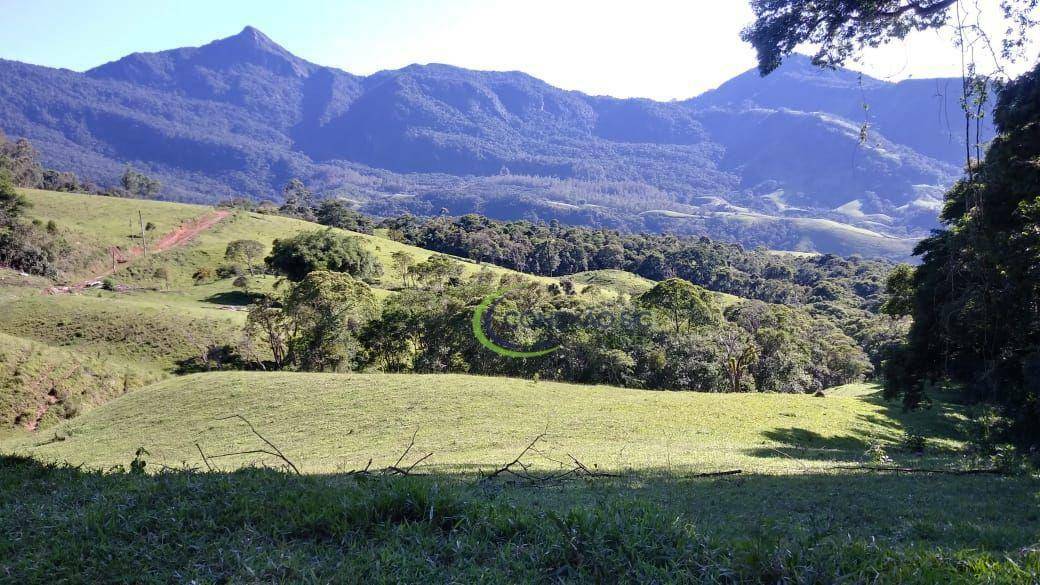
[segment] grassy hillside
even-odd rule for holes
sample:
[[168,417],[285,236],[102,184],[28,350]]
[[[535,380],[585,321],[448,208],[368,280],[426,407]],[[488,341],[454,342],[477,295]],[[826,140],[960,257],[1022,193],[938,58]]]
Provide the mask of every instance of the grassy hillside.
[[[209,207],[176,203],[30,190],[23,190],[33,207],[29,210],[28,217],[45,222],[54,220],[77,249],[93,250],[94,263],[88,267],[77,266],[68,277],[87,276],[94,270],[106,268],[110,261],[106,250],[108,246],[130,247],[140,245],[140,218],[155,225],[155,229],[146,233],[153,241],[184,223],[210,212]],[[155,268],[167,267],[173,288],[192,287],[191,275],[202,266],[215,267],[222,263],[227,242],[239,239],[257,240],[269,248],[275,239],[290,237],[300,232],[324,228],[317,224],[285,217],[239,211],[235,211],[231,216],[201,233],[187,245],[149,257],[138,258],[115,274],[115,280],[144,282],[157,286],[166,284],[154,278]],[[384,264],[384,287],[396,287],[398,277],[392,271],[391,254],[403,250],[421,261],[431,256],[431,252],[374,235],[345,232],[363,239],[368,249]],[[484,268],[503,274],[514,272],[494,266],[463,262],[465,272],[470,275]],[[557,280],[534,276],[530,278],[548,283]]]
[[[647,582],[789,582],[1028,583],[1040,576],[1040,557],[1032,547],[1040,530],[1040,515],[1023,511],[1040,486],[1028,477],[874,474],[835,469],[835,465],[862,462],[867,445],[880,442],[900,465],[949,465],[962,441],[956,427],[962,412],[947,403],[911,415],[876,398],[669,393],[461,376],[258,374],[221,373],[172,379],[127,395],[39,435],[8,437],[0,452],[30,454],[37,461],[0,456],[0,571],[27,580],[124,576],[129,579],[221,581],[509,582],[606,581]],[[536,472],[551,472],[573,455],[591,467],[620,473],[615,477],[535,487],[508,479],[483,484],[474,476],[510,462],[537,434],[547,435],[525,459]],[[183,470],[205,468],[195,443],[205,449],[217,470],[278,463],[260,455],[213,456],[263,447],[240,421],[218,418],[243,414],[305,472],[303,477],[261,469],[201,473]],[[422,478],[350,477],[345,470],[393,465],[418,430],[406,464],[433,453],[417,470]],[[904,452],[899,445],[904,428],[933,436],[922,459]],[[153,476],[88,471],[95,466],[129,465],[137,448]],[[708,479],[694,473],[740,468],[742,474]],[[66,460],[86,468],[50,467],[38,460]]]
[[47,428],[62,420],[73,417],[126,392],[157,380],[162,375],[120,361],[53,347],[0,333],[0,427],[33,428]]
[[48,296],[25,290],[19,290],[0,296],[0,330],[18,336],[57,346],[72,348],[95,356],[136,363],[142,368],[160,371],[172,371],[178,361],[197,356],[206,345],[233,342],[239,338],[244,319],[244,313],[224,310],[212,303],[191,304],[160,301],[154,298],[99,292],[85,294]]
[[[427,462],[435,469],[472,471],[508,460],[533,438],[545,431],[543,450],[550,458],[535,458],[531,463],[550,468],[571,454],[602,468],[712,471],[735,468],[758,472],[785,473],[863,460],[864,451],[874,442],[895,446],[892,456],[903,457],[898,446],[905,428],[934,438],[925,458],[942,461],[957,445],[955,426],[962,418],[957,408],[946,404],[929,411],[903,413],[898,406],[871,399],[772,394],[721,394],[659,392],[456,375],[307,374],[258,372],[204,374],[171,379],[114,401],[58,428],[69,440],[40,446],[25,443],[8,446],[38,458],[104,466],[125,462],[138,447],[146,447],[154,458],[172,466],[182,461],[201,463],[196,441],[214,453],[248,449],[255,440],[239,422],[216,420],[236,413],[246,416],[307,471],[337,471],[364,466],[370,458],[377,464],[391,464],[417,429],[415,451],[435,453]],[[249,464],[252,458],[226,461],[230,465]]]

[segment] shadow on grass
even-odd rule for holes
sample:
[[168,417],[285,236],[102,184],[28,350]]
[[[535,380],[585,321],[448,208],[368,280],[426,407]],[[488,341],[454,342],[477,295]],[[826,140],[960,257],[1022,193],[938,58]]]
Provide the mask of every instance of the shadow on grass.
[[751,475],[707,479],[654,471],[627,476],[531,487],[521,482],[483,482],[470,471],[402,477],[361,476],[344,474],[294,475],[270,469],[249,468],[227,473],[164,469],[156,474],[92,471],[0,455],[0,574],[17,582],[181,581],[216,582],[554,582],[570,580],[608,582],[1028,582],[1040,575],[1040,554],[1022,549],[1033,544],[1040,527],[1036,504],[1038,482],[1026,478],[940,477],[853,474]]
[[[784,457],[812,461],[862,462],[866,451],[875,443],[881,444],[896,459],[922,456],[948,456],[953,452],[946,442],[964,440],[964,433],[960,426],[964,419],[965,406],[944,402],[936,402],[926,410],[907,411],[903,409],[901,403],[884,399],[880,394],[872,394],[859,399],[881,408],[880,413],[860,415],[859,418],[873,428],[884,429],[885,433],[868,433],[864,431],[838,436],[825,436],[812,430],[796,427],[770,429],[762,432],[762,436],[777,446],[751,449],[745,451],[750,455],[758,457]],[[924,454],[913,453],[903,448],[903,441],[909,433],[923,436],[927,445]]]
[[251,293],[237,290],[235,291],[226,291],[213,294],[202,300],[209,303],[232,306],[248,306],[263,297],[260,293]]

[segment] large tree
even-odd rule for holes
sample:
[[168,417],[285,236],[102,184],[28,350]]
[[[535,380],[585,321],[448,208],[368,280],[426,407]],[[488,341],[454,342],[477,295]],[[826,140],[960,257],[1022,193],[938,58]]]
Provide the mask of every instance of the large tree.
[[[753,45],[757,52],[760,72],[767,74],[779,67],[785,57],[800,47],[815,46],[814,63],[824,66],[836,66],[844,63],[865,47],[876,47],[895,39],[905,38],[910,32],[938,28],[947,24],[959,0],[751,0],[751,6],[757,20],[743,31],[742,38]],[[1010,25],[1001,48],[1006,56],[1023,47],[1026,32],[1033,23],[1031,14],[1038,4],[1038,0],[1000,0],[1000,7]]]
[[[890,297],[885,310],[897,315],[910,311],[913,323],[907,344],[886,362],[886,393],[891,396],[902,395],[908,407],[926,400],[925,389],[935,382],[949,379],[963,386],[977,398],[1000,405],[1012,423],[1013,434],[1027,443],[1040,439],[1040,163],[1040,66],[1001,88],[994,114],[997,135],[982,161],[969,161],[967,177],[950,190],[941,217],[945,228],[921,243],[915,251],[923,260],[917,271],[901,270],[888,282]],[[759,53],[759,68],[765,75],[780,65],[783,57],[805,43],[818,46],[814,61],[822,65],[839,65],[865,46],[876,46],[915,30],[940,27],[950,19],[951,10],[963,8],[957,0],[752,0],[757,21],[743,32]],[[1039,0],[1000,0],[1000,5],[1010,25],[1002,47],[1006,56],[1022,46],[1027,31],[1035,25],[1034,13]],[[958,21],[959,33],[967,28]]]
[[657,284],[639,297],[640,304],[645,307],[665,316],[673,328],[676,334],[684,327],[691,327],[715,322],[720,319],[721,314],[712,297],[710,292],[685,280],[677,278],[671,278]]
[[382,272],[382,267],[377,258],[362,245],[358,237],[345,235],[332,229],[322,229],[314,231],[301,233],[291,238],[275,240],[271,254],[265,260],[268,267],[294,281],[301,281],[311,272],[317,270],[326,270],[346,273],[366,281],[373,281],[379,277]]

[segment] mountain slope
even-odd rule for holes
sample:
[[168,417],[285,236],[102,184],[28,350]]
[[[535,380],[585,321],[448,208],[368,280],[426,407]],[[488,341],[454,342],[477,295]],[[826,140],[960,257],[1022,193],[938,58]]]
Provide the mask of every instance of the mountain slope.
[[[556,88],[520,72],[479,72],[443,65],[416,65],[363,77],[301,60],[252,27],[201,47],[130,55],[82,74],[0,60],[0,130],[33,140],[48,166],[72,170],[103,183],[113,183],[128,162],[162,178],[169,198],[211,202],[233,193],[272,199],[286,180],[296,176],[323,194],[349,197],[371,213],[481,212],[496,218],[559,219],[564,222],[630,229],[662,229],[642,213],[659,209],[677,214],[666,229],[740,240],[746,244],[848,253],[858,251],[853,242],[830,243],[803,232],[801,219],[825,219],[877,233],[878,237],[905,240],[892,255],[904,255],[934,222],[935,197],[920,194],[941,192],[957,175],[962,144],[934,112],[931,82],[886,83],[843,70],[822,72],[797,57],[764,81],[751,71],[700,97],[682,103],[596,97]],[[773,218],[770,229],[750,229],[718,212],[754,212]],[[871,105],[867,138],[861,136],[864,100]]]

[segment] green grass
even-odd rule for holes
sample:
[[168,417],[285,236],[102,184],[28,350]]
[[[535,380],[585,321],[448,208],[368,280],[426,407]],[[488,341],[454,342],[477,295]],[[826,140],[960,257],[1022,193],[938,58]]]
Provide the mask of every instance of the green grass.
[[654,286],[655,282],[635,274],[619,270],[596,270],[576,273],[565,278],[576,283],[587,285],[596,285],[603,288],[612,289],[633,296],[637,296],[649,290]]
[[881,384],[876,382],[860,382],[829,388],[825,391],[826,397],[865,397],[877,395],[881,392],[882,388]]
[[[631,582],[1014,583],[1040,579],[1038,480],[1027,477],[880,474],[834,469],[835,465],[861,462],[867,444],[880,441],[899,464],[932,467],[957,464],[959,407],[945,404],[910,414],[873,396],[730,395],[658,392],[462,376],[217,373],[171,379],[127,395],[40,434],[8,436],[0,449],[35,459],[0,458],[0,573],[18,581],[83,581],[504,582],[611,581]],[[534,487],[505,478],[485,483],[478,476],[512,460],[536,435],[547,436],[525,460],[537,474],[554,471],[570,456],[621,476]],[[263,447],[240,421],[217,419],[241,413],[303,470],[304,477],[249,467],[280,463],[257,455],[212,458],[213,474],[184,470],[205,469],[196,442],[211,456]],[[344,470],[394,465],[417,429],[415,444],[403,464],[433,453],[411,478],[354,477]],[[907,427],[932,437],[923,459],[902,451],[898,443]],[[92,471],[128,466],[140,446],[152,476]],[[740,468],[743,474],[717,478],[695,477],[695,473]],[[51,467],[43,461],[67,461],[83,468]]]
[[30,290],[0,290],[0,331],[59,347],[74,349],[90,356],[137,364],[140,368],[158,371],[173,371],[177,361],[197,356],[207,343],[232,343],[239,338],[244,319],[244,313],[222,310],[217,304],[201,303],[197,306],[157,302],[153,299],[96,291],[75,295],[45,296]]
[[[123,397],[57,428],[68,440],[40,446],[18,441],[6,446],[41,459],[104,467],[123,462],[140,446],[165,464],[202,463],[195,442],[201,442],[211,453],[248,449],[255,441],[239,422],[217,420],[238,413],[248,418],[306,469],[315,472],[336,472],[364,466],[370,458],[377,464],[391,464],[417,429],[415,451],[432,452],[428,468],[446,471],[473,471],[507,461],[536,435],[547,433],[541,449],[549,458],[536,457],[531,463],[549,469],[571,454],[590,464],[616,470],[714,471],[737,468],[756,473],[794,473],[862,461],[867,448],[875,441],[889,446],[897,460],[942,464],[960,445],[956,426],[964,415],[955,405],[941,404],[930,410],[904,413],[898,404],[872,399],[773,394],[723,394],[659,392],[462,375],[246,373],[238,372],[195,375],[171,379]],[[899,444],[906,428],[932,438],[924,460],[900,451]],[[249,457],[226,462],[229,466],[255,463]]]
[[[701,504],[686,511],[661,503],[641,489],[622,490],[594,485],[541,489],[477,484],[444,477],[407,478],[297,477],[271,471],[249,470],[232,474],[167,472],[154,476],[54,468],[28,460],[0,457],[0,574],[13,582],[96,582],[509,583],[604,582],[643,583],[1028,583],[1040,576],[1040,557],[1035,550],[989,550],[975,546],[953,548],[932,546],[929,537],[945,537],[967,520],[981,519],[979,510],[960,506],[967,516],[936,518],[889,495],[910,496],[915,492],[893,482],[872,482],[880,501],[896,505],[881,514],[903,528],[897,514],[907,511],[917,517],[910,531],[894,540],[863,535],[863,526],[872,520],[856,502],[849,503],[855,514],[847,526],[826,515],[806,518],[804,492],[822,488],[843,496],[832,483],[764,486],[778,534],[770,523],[750,521],[744,534],[721,534],[701,511],[739,490],[747,500],[764,494],[754,477],[736,487],[732,481],[660,479],[653,490],[684,495],[683,502]],[[936,499],[945,504],[944,485],[926,481],[916,487],[939,490]]]
[[132,365],[50,346],[0,333],[0,427],[23,427],[37,423],[42,430],[62,420],[75,416],[126,392],[158,380],[162,375]]

